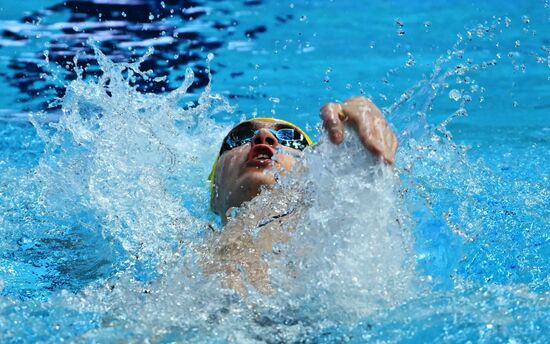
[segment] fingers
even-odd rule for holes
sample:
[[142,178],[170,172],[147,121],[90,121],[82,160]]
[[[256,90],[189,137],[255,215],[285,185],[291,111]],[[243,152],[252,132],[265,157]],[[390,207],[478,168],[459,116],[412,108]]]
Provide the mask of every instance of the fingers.
[[323,125],[328,134],[331,141],[336,144],[340,144],[343,140],[344,130],[344,123],[343,125],[344,116],[341,105],[337,103],[328,103],[321,108],[320,113],[321,118],[323,122]]
[[386,142],[387,148],[388,146],[387,152],[384,156],[386,163],[390,164],[390,165],[394,163],[395,159],[395,155],[398,147],[398,141],[395,135],[391,129],[390,129],[386,131]]
[[329,103],[321,108],[320,115],[323,121],[323,125],[328,134],[331,141],[336,144],[342,143],[344,136],[344,122],[348,122],[357,132],[363,145],[375,155],[382,157],[387,164],[393,164],[397,147],[397,139],[388,124],[381,111],[368,99],[364,97],[357,96],[349,98],[343,104],[335,103]]
[[375,155],[383,155],[383,145],[381,141],[380,132],[377,128],[378,123],[376,119],[371,116],[367,114],[360,116],[350,116],[350,122],[352,122],[354,128],[357,132],[363,145],[370,151]]
[[393,164],[394,160],[395,152],[397,148],[397,141],[392,131],[380,110],[368,99],[364,97],[351,97],[342,105],[342,110],[352,124],[358,134],[363,145],[374,154],[383,157],[384,161],[389,164]]
[[377,110],[369,100],[363,97],[351,97],[342,105],[342,110],[358,134],[364,146],[376,155],[381,155],[383,151],[380,134],[380,130],[377,129],[381,125]]

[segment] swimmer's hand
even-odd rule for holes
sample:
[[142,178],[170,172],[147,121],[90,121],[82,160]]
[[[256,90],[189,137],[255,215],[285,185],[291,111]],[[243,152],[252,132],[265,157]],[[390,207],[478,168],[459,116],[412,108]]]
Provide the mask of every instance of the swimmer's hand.
[[398,144],[397,139],[387,122],[381,111],[368,99],[364,97],[356,96],[348,99],[342,103],[328,103],[323,106],[320,111],[320,115],[325,129],[328,133],[331,142],[338,144],[342,143],[344,139],[344,123],[351,125],[357,132],[363,144],[368,150],[374,154],[382,157],[387,164],[393,164]]

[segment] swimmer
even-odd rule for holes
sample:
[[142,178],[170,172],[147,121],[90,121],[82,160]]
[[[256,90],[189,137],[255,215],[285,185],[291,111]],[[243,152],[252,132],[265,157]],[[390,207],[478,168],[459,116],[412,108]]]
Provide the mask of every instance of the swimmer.
[[[262,256],[273,253],[275,243],[284,243],[290,239],[293,228],[303,209],[303,203],[298,195],[289,195],[270,187],[276,183],[276,175],[295,172],[293,168],[303,149],[313,143],[304,131],[289,122],[271,118],[257,118],[240,123],[229,132],[223,141],[220,151],[209,178],[212,184],[211,209],[220,216],[224,226],[223,230],[212,234],[203,248],[202,266],[206,273],[218,273],[223,276],[224,286],[235,290],[246,296],[246,283],[265,294],[273,292],[269,282],[267,261]],[[349,125],[357,132],[362,143],[366,149],[389,165],[393,165],[397,146],[397,139],[380,110],[366,97],[352,97],[341,103],[328,103],[321,108],[320,115],[331,142],[338,145],[344,141],[344,125]],[[263,198],[258,197],[263,189],[271,190]]]

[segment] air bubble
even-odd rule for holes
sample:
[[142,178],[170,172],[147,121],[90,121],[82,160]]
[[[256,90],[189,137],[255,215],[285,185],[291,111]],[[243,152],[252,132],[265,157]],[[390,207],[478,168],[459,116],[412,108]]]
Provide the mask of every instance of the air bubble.
[[459,108],[459,109],[455,111],[455,115],[461,117],[466,116],[467,114],[467,110],[464,108],[463,107]]
[[457,101],[461,99],[461,95],[460,91],[456,89],[452,89],[449,93],[449,98],[454,99],[452,100]]
[[411,67],[415,65],[415,61],[411,53],[409,52],[408,51],[407,56],[406,67]]

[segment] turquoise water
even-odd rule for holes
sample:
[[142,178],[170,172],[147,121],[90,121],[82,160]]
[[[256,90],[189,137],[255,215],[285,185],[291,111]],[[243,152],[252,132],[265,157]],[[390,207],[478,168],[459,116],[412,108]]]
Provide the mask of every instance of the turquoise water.
[[[550,5],[544,1],[513,3],[459,1],[455,2],[259,1],[223,2],[81,1],[77,2],[37,1],[14,5],[0,2],[0,169],[0,336],[3,342],[116,342],[343,342],[548,342],[550,303],[549,171]],[[205,180],[222,137],[234,122],[253,116],[274,115],[300,124],[322,142],[318,149],[307,152],[304,161],[309,173],[281,184],[289,190],[307,187],[312,206],[297,226],[301,234],[284,247],[284,262],[296,265],[301,277],[291,281],[275,263],[271,274],[278,293],[269,297],[253,293],[244,301],[221,287],[217,278],[201,274],[197,247],[216,220],[208,211],[208,186]],[[386,113],[400,140],[395,174],[376,166],[353,139],[338,149],[325,142],[318,128],[318,108],[324,103],[360,94],[371,97]]]

